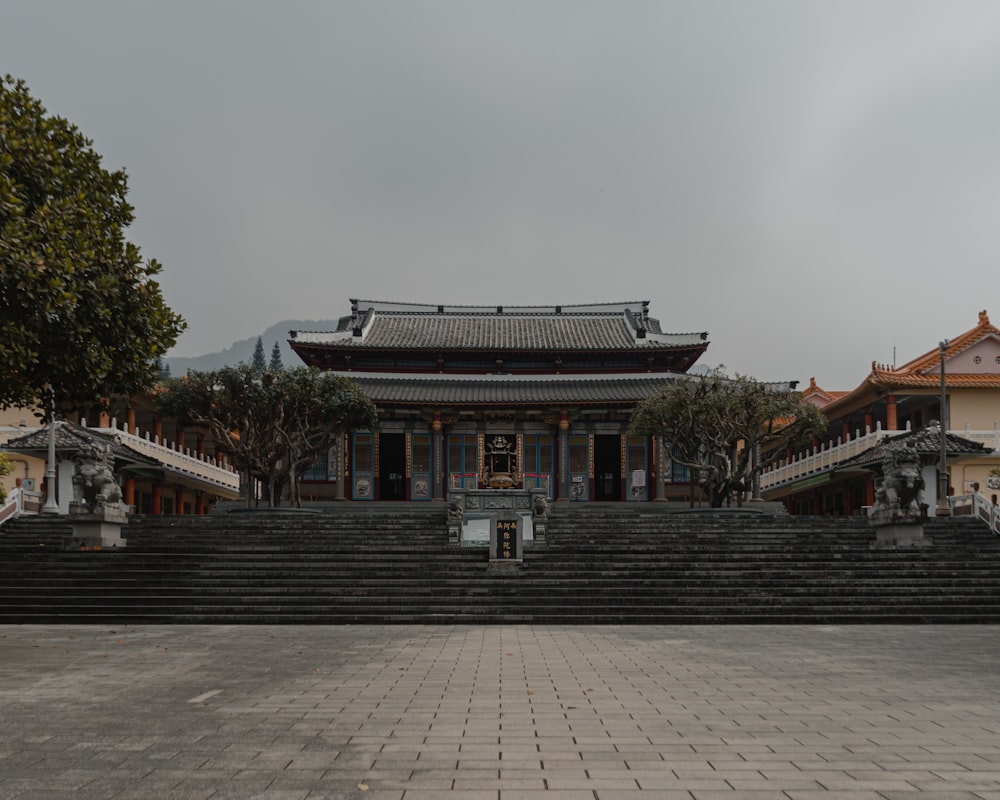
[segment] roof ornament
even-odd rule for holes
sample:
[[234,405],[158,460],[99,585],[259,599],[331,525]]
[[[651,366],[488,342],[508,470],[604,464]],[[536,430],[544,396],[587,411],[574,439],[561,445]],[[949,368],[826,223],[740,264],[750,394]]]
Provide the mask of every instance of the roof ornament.
[[980,311],[978,316],[980,325],[989,325],[990,323],[988,315],[986,309]]

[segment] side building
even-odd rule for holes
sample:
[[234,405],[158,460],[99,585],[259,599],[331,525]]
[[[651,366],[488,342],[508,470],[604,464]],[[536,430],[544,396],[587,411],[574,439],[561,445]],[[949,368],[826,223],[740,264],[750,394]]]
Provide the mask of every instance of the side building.
[[[992,324],[986,310],[979,312],[977,325],[900,366],[872,363],[870,373],[851,391],[824,391],[813,378],[801,396],[819,407],[831,424],[824,436],[818,438],[809,452],[789,453],[786,462],[766,472],[760,480],[764,499],[783,501],[791,514],[849,515],[861,513],[874,502],[875,488],[872,469],[858,465],[869,461],[862,454],[876,451],[885,440],[920,431],[942,420],[947,432],[946,456],[950,497],[980,491],[991,495],[995,504],[1000,487],[1000,467],[1000,330]],[[932,512],[937,501],[938,459],[929,452],[924,460],[927,496]],[[970,448],[964,442],[981,444],[985,449]]]
[[648,301],[558,306],[449,306],[355,300],[333,332],[291,331],[289,345],[305,364],[352,378],[377,406],[381,423],[378,431],[354,431],[303,479],[303,499],[347,499],[357,501],[445,499],[449,488],[545,488],[550,500],[601,501],[687,499],[692,491],[687,470],[673,463],[662,442],[626,434],[630,416],[637,404],[692,367],[708,346],[708,333],[665,333],[648,312]]

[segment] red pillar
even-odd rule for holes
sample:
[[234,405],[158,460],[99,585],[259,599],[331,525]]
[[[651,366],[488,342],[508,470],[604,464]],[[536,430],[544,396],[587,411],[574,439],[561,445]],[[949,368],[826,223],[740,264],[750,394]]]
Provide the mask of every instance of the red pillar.
[[184,491],[182,486],[177,485],[175,489],[175,514],[180,515],[184,515]]
[[134,507],[135,503],[135,481],[133,477],[130,476],[125,478],[124,483],[124,502],[128,505]]
[[152,514],[157,516],[162,515],[162,498],[161,487],[159,481],[154,481],[152,487],[152,496],[151,500],[152,508]]
[[127,413],[127,432],[131,434],[136,434],[136,408],[134,402],[130,401]]
[[897,408],[895,395],[889,394],[886,399],[887,430],[892,431],[897,430]]

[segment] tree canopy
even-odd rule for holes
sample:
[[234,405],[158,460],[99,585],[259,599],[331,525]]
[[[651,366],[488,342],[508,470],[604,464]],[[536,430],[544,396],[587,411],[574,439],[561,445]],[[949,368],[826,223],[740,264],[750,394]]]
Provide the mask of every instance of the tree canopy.
[[8,75],[0,79],[0,343],[0,407],[36,404],[51,393],[62,404],[85,405],[105,396],[128,395],[154,384],[158,360],[173,344],[186,323],[166,306],[155,277],[162,269],[156,261],[143,262],[138,248],[123,235],[135,217],[127,199],[126,172],[105,170],[89,139],[65,119],[49,115],[23,82]]
[[279,341],[275,341],[271,351],[270,360],[268,365],[268,369],[273,372],[282,371],[284,368]]
[[254,349],[251,361],[251,365],[258,374],[263,374],[267,366],[266,362],[263,343],[260,335],[257,339]]
[[803,400],[798,393],[743,376],[727,377],[721,368],[703,377],[689,376],[682,377],[639,405],[631,421],[630,432],[641,435],[657,435],[669,446],[673,460],[688,467],[693,481],[702,487],[713,507],[720,507],[732,493],[747,490],[758,472],[786,454],[780,445],[794,446],[825,429],[825,418],[814,405]]
[[184,424],[205,425],[223,450],[246,477],[261,480],[268,488],[267,496],[271,506],[278,504],[282,488],[287,485],[293,502],[299,503],[298,484],[301,473],[330,449],[336,438],[349,428],[376,428],[377,420],[374,404],[350,379],[321,372],[315,368],[303,367],[276,373],[258,373],[252,365],[242,365],[209,372],[191,372],[184,378],[165,381],[159,387],[156,396],[157,411],[177,417]]

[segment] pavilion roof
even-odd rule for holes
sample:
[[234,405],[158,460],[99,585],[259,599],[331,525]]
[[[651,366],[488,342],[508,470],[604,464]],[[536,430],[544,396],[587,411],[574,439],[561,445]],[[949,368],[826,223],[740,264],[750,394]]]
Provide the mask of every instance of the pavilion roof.
[[[547,375],[507,375],[501,374],[479,375],[434,374],[412,375],[391,373],[334,372],[351,379],[378,405],[425,405],[502,406],[559,404],[582,405],[609,404],[633,405],[661,391],[664,387],[680,378],[698,377],[671,373],[651,373]],[[777,391],[787,391],[795,387],[790,383],[776,382],[770,385]]]
[[291,331],[292,346],[303,345],[342,349],[414,349],[512,351],[559,351],[576,350],[593,351],[651,349],[706,349],[707,333],[663,333],[658,320],[648,316],[648,301],[558,306],[441,306],[353,300],[351,315],[340,319],[336,330],[324,332]]
[[[935,421],[925,427],[885,439],[867,450],[837,465],[836,469],[840,470],[858,467],[867,467],[882,463],[887,453],[909,451],[925,457],[936,457],[941,453],[940,424]],[[980,455],[989,450],[984,444],[946,432],[945,437],[946,458],[954,459],[958,457]]]
[[336,374],[351,378],[377,405],[423,405],[502,406],[561,404],[585,405],[602,404],[634,404],[654,395],[680,376],[672,373],[604,374],[535,376],[517,375],[413,375],[377,373],[340,372]]
[[[64,420],[55,422],[55,446],[58,453],[75,453],[84,445],[93,440],[109,443],[116,463],[142,467],[158,466],[160,462],[131,448],[118,440],[109,428],[107,434],[101,429],[85,428],[73,422]],[[44,458],[48,448],[49,428],[45,426],[8,441],[0,449],[22,452]]]

